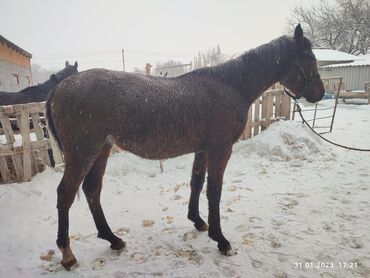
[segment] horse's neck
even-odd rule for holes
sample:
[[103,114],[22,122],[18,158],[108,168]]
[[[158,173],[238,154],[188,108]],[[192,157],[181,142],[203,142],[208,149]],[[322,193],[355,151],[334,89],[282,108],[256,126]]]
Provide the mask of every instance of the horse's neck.
[[261,46],[248,52],[241,56],[243,63],[243,75],[241,87],[242,93],[250,103],[254,102],[261,94],[277,82],[281,81],[290,69],[292,61],[292,43],[286,38],[280,38]]
[[48,80],[43,83],[38,85],[42,91],[47,92],[47,93],[56,87],[57,83],[58,84],[54,78],[50,77]]

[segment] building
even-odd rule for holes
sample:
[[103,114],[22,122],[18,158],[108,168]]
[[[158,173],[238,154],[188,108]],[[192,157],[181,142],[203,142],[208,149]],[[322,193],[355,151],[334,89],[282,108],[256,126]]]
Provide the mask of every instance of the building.
[[361,91],[365,90],[365,83],[370,81],[370,55],[365,55],[363,56],[356,56],[356,60],[352,62],[348,63],[333,64],[321,67],[320,70],[321,77],[335,77],[339,76],[342,77],[342,89],[354,91]]
[[340,64],[354,62],[358,57],[354,55],[345,52],[337,51],[339,50],[327,49],[317,48],[312,50],[316,58],[318,66],[318,68],[320,68],[327,65]]
[[12,92],[20,90],[31,85],[32,84],[31,61],[32,55],[23,49],[8,40],[0,35],[0,91]]

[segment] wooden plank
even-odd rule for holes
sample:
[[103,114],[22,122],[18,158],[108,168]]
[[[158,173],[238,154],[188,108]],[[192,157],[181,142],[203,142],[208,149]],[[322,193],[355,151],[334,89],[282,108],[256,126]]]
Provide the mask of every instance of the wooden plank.
[[16,175],[17,175],[17,181],[20,182],[23,180],[23,170],[22,159],[21,154],[16,154],[11,156],[13,163]]
[[54,162],[55,160],[55,165],[62,164],[64,162],[61,151],[56,141],[52,135],[52,134],[48,127],[49,140],[49,144],[50,143],[53,154]]
[[0,106],[0,114],[4,115],[5,116],[9,115],[10,114],[14,113],[13,106],[9,105],[4,105],[6,106]]
[[10,176],[10,172],[8,166],[5,156],[1,156],[0,159],[0,172],[4,183],[9,182],[11,178]]
[[42,128],[40,126],[40,122],[39,113],[32,113],[31,116],[31,118],[33,126],[34,131],[36,135],[37,140],[40,140],[44,138],[44,134]]
[[[44,132],[41,126],[41,121],[39,115],[39,113],[32,113],[31,116],[32,121],[34,129],[36,135],[37,141],[40,141],[44,139]],[[40,151],[40,154],[43,164],[46,165],[48,164],[48,156],[47,149],[44,149]],[[48,142],[47,143],[46,141],[45,146],[48,146]]]
[[1,156],[15,155],[16,154],[22,153],[22,147],[15,147],[12,145],[0,145],[0,152]]
[[245,140],[251,137],[251,130],[252,114],[252,105],[251,105],[248,110],[247,116],[247,120],[246,125],[241,136],[241,139],[244,140]]
[[368,104],[370,104],[370,83],[369,82],[365,82],[364,86],[365,92],[369,93],[368,94]]
[[266,127],[268,127],[269,126],[271,122],[271,118],[273,113],[273,96],[270,94],[267,95],[266,108],[266,112],[265,117]]
[[264,123],[261,128],[261,130],[265,130],[269,125],[271,121],[272,109],[272,96],[267,92],[266,91],[263,95],[262,100],[262,118]]
[[23,160],[23,181],[30,181],[32,176],[32,167],[31,146],[30,136],[29,115],[29,110],[27,104],[24,104],[20,105],[20,130],[22,138]]
[[350,92],[344,91],[343,91],[339,93],[339,98],[346,99],[368,99],[368,92],[354,92],[348,91]]
[[282,117],[286,118],[284,119],[286,120],[290,120],[291,118],[291,99],[288,95],[284,94],[282,98]]
[[[260,117],[260,108],[261,102],[260,98],[256,98],[258,99],[254,102],[254,122],[259,123]],[[253,135],[256,136],[259,132],[259,124],[256,126],[254,126],[253,131]]]
[[46,104],[46,102],[42,102],[38,103],[18,104],[10,106],[0,106],[0,117],[5,116],[13,115],[14,116],[20,115],[21,111],[21,106],[23,105],[27,105],[28,107],[29,113],[41,113],[45,110]]
[[1,124],[3,128],[4,134],[6,138],[8,144],[13,144],[15,141],[14,133],[13,132],[9,118],[10,117],[1,117],[0,120]]
[[282,108],[283,96],[282,94],[278,94],[275,99],[275,109],[274,118],[282,117],[284,115],[282,115],[283,110]]

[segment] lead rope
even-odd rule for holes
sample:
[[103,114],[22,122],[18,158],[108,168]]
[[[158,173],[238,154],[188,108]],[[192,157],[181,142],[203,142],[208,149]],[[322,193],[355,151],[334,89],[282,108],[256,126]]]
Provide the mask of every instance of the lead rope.
[[309,129],[319,137],[325,141],[333,145],[350,150],[368,152],[370,152],[370,149],[364,149],[347,146],[339,144],[327,139],[320,134],[315,131],[309,124],[305,119],[302,114],[302,110],[296,97],[289,93],[285,87],[283,87],[285,93],[293,99],[295,104],[296,104],[297,110],[296,110],[299,114],[304,124],[305,123],[309,128]]

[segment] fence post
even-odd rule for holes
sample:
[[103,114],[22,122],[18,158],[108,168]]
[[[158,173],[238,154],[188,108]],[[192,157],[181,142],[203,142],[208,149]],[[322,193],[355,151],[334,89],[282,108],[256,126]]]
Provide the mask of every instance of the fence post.
[[[261,105],[260,97],[258,97],[254,103],[254,121],[253,134],[254,136],[258,135],[259,131],[260,121],[260,103]],[[251,104],[250,110],[252,109],[252,105]],[[249,120],[252,122],[252,119]]]
[[370,89],[369,82],[365,82],[365,92],[369,93],[368,94],[368,103],[370,106]]
[[252,121],[252,105],[250,105],[247,116],[247,121],[246,126],[242,135],[242,139],[244,140],[250,138],[251,138]]
[[29,107],[25,104],[21,104],[20,107],[20,128],[22,140],[23,158],[23,169],[24,173],[23,177],[23,181],[30,181],[32,177],[32,166],[31,147],[30,136],[29,115]]

